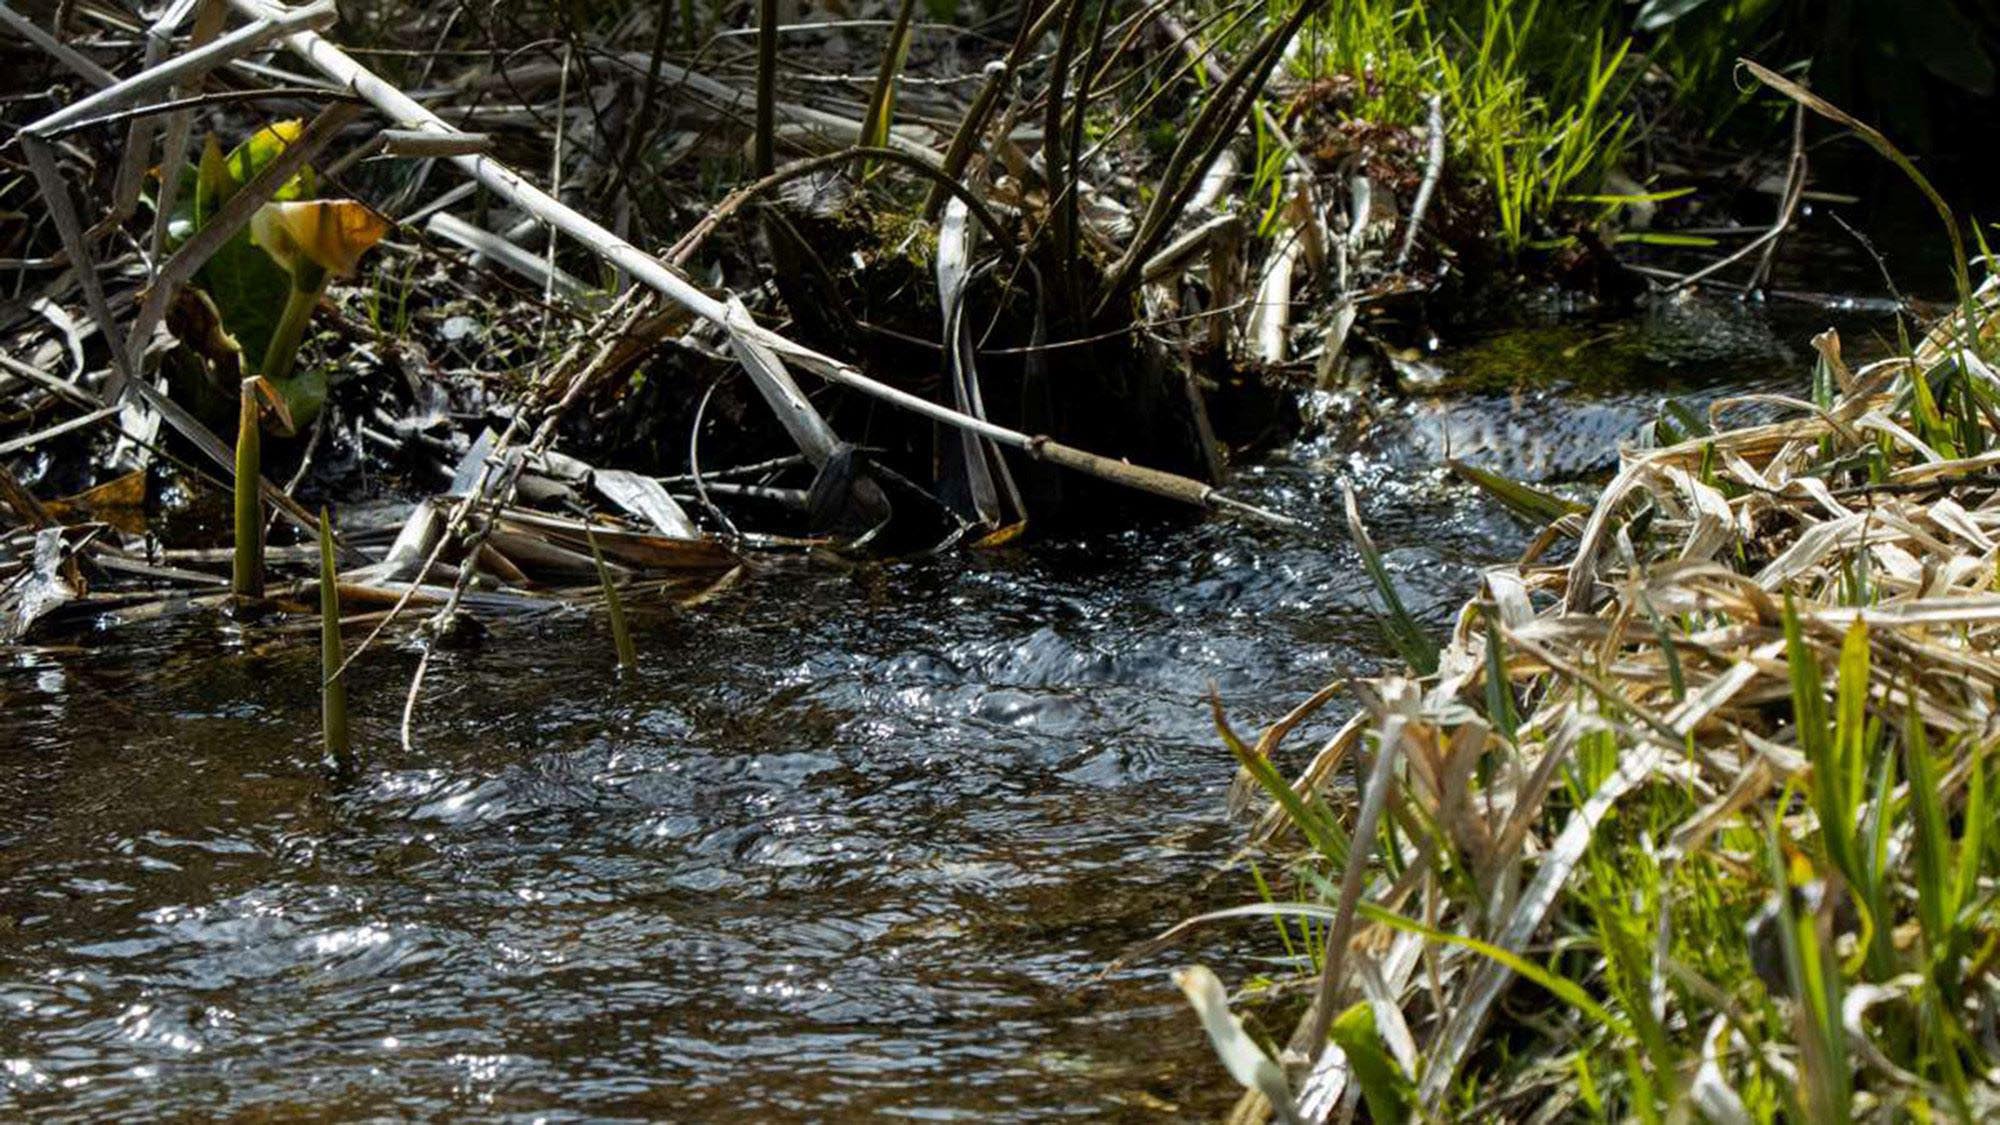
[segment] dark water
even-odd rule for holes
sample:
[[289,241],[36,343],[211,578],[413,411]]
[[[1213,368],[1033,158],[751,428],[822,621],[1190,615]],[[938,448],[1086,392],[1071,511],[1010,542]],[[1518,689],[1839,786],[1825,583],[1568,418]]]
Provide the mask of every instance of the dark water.
[[1803,386],[1805,338],[1820,316],[1780,325],[1725,309],[1719,322],[1745,339],[1716,349],[1717,330],[1660,318],[1621,327],[1627,351],[1585,326],[1500,338],[1446,361],[1471,374],[1447,399],[1377,403],[1365,437],[1310,442],[1244,474],[1237,491],[1315,525],[1301,534],[1213,521],[1109,533],[1090,541],[855,568],[779,564],[700,607],[634,607],[645,666],[634,682],[611,684],[603,626],[587,614],[501,627],[482,648],[433,662],[411,753],[395,737],[413,655],[371,656],[351,691],[369,761],[357,782],[334,788],[318,773],[313,646],[204,617],[62,648],[0,650],[0,1118],[91,1119],[181,1117],[808,1119],[1214,1118],[1232,1092],[1166,973],[1201,956],[1237,984],[1280,952],[1262,931],[1234,930],[1100,981],[1113,956],[1192,912],[1249,898],[1247,876],[1221,869],[1237,838],[1220,811],[1231,770],[1202,702],[1213,682],[1243,728],[1273,719],[1331,677],[1381,658],[1365,581],[1339,528],[1340,481],[1355,481],[1413,608],[1441,622],[1488,564],[1518,550],[1526,530],[1432,468],[1445,444],[1456,454],[1582,491],[1663,394]]

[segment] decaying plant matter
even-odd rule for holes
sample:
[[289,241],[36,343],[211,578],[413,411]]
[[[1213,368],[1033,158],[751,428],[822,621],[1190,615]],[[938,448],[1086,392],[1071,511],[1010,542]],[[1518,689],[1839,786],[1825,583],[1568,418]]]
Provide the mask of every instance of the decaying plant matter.
[[[63,453],[62,484],[77,492],[196,453],[182,480],[232,476],[240,378],[265,380],[263,467],[246,522],[273,511],[295,540],[315,530],[304,497],[354,505],[331,478],[391,467],[405,511],[391,560],[339,537],[343,565],[417,587],[449,575],[442,604],[455,613],[478,575],[522,590],[591,576],[575,541],[515,559],[489,529],[527,490],[548,516],[694,541],[711,561],[747,546],[906,549],[1115,518],[1141,493],[1259,518],[1223,489],[1231,451],[1269,438],[1282,407],[1210,412],[1219,388],[1260,387],[1259,371],[1312,368],[1331,386],[1370,308],[1425,292],[1455,270],[1453,242],[1473,195],[1506,211],[1510,247],[1525,245],[1541,208],[1595,185],[1625,132],[1609,104],[1627,52],[1609,40],[1565,48],[1579,104],[1560,113],[1529,91],[1527,63],[1556,21],[1471,5],[1480,37],[1466,44],[1385,8],[1298,0],[1275,10],[1061,1],[965,11],[957,29],[922,22],[912,4],[888,3],[880,29],[786,20],[783,5],[758,4],[753,28],[704,28],[675,8],[547,13],[562,35],[499,51],[537,15],[464,8],[419,21],[428,52],[365,54],[340,45],[380,34],[323,2],[294,8],[270,0],[181,0],[147,16],[99,2],[5,16],[50,79],[7,157],[39,198],[17,267],[42,315],[11,315],[5,327],[37,374],[59,355],[76,361],[62,392],[9,370],[47,406],[96,412],[12,439]],[[1454,73],[1468,92],[1424,97],[1417,127],[1363,119]],[[813,54],[836,49],[864,64],[827,74]]]
[[[1261,518],[1219,490],[1223,465],[1198,386],[1144,317],[1199,258],[1167,246],[1190,215],[1216,200],[1208,172],[1248,118],[1285,48],[1321,5],[1305,0],[1214,67],[1214,89],[1173,79],[1193,101],[1192,122],[1136,223],[1096,185],[1114,166],[1086,129],[1120,69],[1106,44],[1181,31],[1152,8],[1121,14],[1075,0],[1021,11],[1013,49],[951,129],[938,127],[937,103],[897,93],[911,48],[911,5],[898,12],[862,118],[846,117],[783,70],[770,5],[762,12],[753,91],[668,60],[663,24],[649,54],[568,56],[557,68],[507,64],[465,77],[475,96],[496,79],[517,97],[554,92],[554,157],[546,190],[496,153],[495,135],[459,126],[335,45],[333,6],[187,0],[142,21],[112,6],[57,12],[55,34],[10,11],[7,21],[84,91],[18,128],[19,159],[47,206],[29,234],[47,253],[22,268],[60,267],[38,295],[80,369],[53,384],[38,368],[62,348],[10,366],[9,378],[90,414],[25,436],[17,449],[96,429],[76,480],[101,487],[109,475],[148,502],[162,465],[197,490],[235,480],[234,598],[265,598],[264,570],[311,554],[265,543],[269,513],[310,535],[318,524],[294,495],[331,444],[368,444],[383,421],[412,438],[387,453],[429,460],[453,485],[372,531],[385,551],[340,534],[344,605],[388,604],[373,636],[416,604],[444,631],[469,604],[526,607],[595,576],[589,540],[598,539],[612,578],[726,572],[749,546],[912,540],[898,507],[955,536],[1011,539],[1032,522],[1091,517],[1113,493],[1080,491],[1064,474]],[[537,328],[540,348],[505,389],[429,384],[402,360],[404,383],[328,361],[313,337],[355,338],[352,286],[376,304],[374,348],[394,355],[411,347],[380,324],[387,269],[467,278],[464,267],[483,263],[526,276],[567,326],[567,343]],[[564,181],[576,97],[608,143],[599,98],[618,100],[641,132],[621,143],[609,187],[630,189],[655,147],[653,114],[671,99],[669,140],[741,133],[747,107],[756,180],[698,219],[666,260],[587,212],[590,193]],[[24,600],[22,631],[62,603],[80,611],[156,605],[162,592],[222,605],[197,547],[152,554],[132,532],[35,538],[45,596]],[[647,474],[583,462],[559,452],[585,412],[662,400],[676,400],[659,421],[693,430],[686,454]],[[843,241],[874,286],[924,252],[933,268],[904,277],[938,299],[865,329],[827,256]],[[773,329],[759,269],[742,295],[694,280],[698,250],[720,231],[731,268],[748,236],[765,252],[790,330]],[[703,466],[698,441],[718,386],[740,377],[769,413],[757,422],[733,386],[726,402],[746,472]],[[85,20],[145,47],[122,76],[64,43],[64,19]],[[739,497],[757,513],[789,509],[810,539],[743,534],[727,509]],[[901,235],[903,248],[864,228],[929,194],[946,202]],[[413,192],[446,165],[481,189]],[[111,560],[123,583],[85,574],[65,552]],[[25,496],[12,505],[30,528],[64,526]],[[119,139],[108,196],[98,197],[96,155]],[[809,181],[822,199],[805,209],[781,194]],[[355,276],[362,250],[387,233],[370,275]],[[281,605],[303,611],[302,586],[273,586]],[[386,382],[396,409],[385,413],[363,384]],[[800,370],[832,384],[835,394],[807,393]],[[491,229],[488,207],[518,217],[512,229]],[[539,228],[551,233],[541,253],[520,244]],[[480,426],[444,422],[455,402]],[[579,451],[619,459],[621,451],[584,441]],[[35,344],[38,325],[9,326]],[[1188,238],[1215,228],[1203,213]],[[897,123],[910,106],[926,125]]]

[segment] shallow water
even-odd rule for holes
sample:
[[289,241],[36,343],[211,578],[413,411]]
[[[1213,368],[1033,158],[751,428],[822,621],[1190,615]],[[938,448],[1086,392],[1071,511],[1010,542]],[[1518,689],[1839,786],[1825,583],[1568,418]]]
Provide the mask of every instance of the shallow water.
[[[1242,729],[1268,722],[1334,675],[1371,669],[1382,653],[1365,583],[1340,528],[1340,482],[1353,480],[1412,607],[1436,623],[1473,589],[1479,566],[1518,551],[1527,530],[1432,468],[1443,451],[1581,491],[1667,392],[1702,400],[1748,388],[1802,388],[1812,313],[1777,325],[1725,308],[1726,333],[1639,322],[1619,328],[1642,346],[1611,358],[1593,328],[1563,328],[1564,345],[1505,336],[1444,360],[1478,376],[1442,398],[1388,403],[1361,439],[1320,438],[1243,473],[1237,492],[1309,522],[1302,534],[1213,521],[1110,532],[1092,540],[854,568],[776,564],[700,607],[632,606],[644,668],[614,684],[602,622],[586,614],[502,626],[478,650],[442,655],[431,666],[411,753],[395,741],[412,654],[371,655],[350,691],[367,767],[340,787],[318,771],[315,647],[203,617],[65,648],[0,651],[0,1117],[501,1117],[797,1120],[848,1117],[1213,1119],[1231,1092],[1166,972],[1191,957],[1210,958],[1233,984],[1280,953],[1264,930],[1233,930],[1099,980],[1112,957],[1192,912],[1248,898],[1247,876],[1222,869],[1238,837],[1219,808],[1232,771],[1203,703],[1213,683]],[[1332,712],[1293,739],[1301,750],[1340,717]]]

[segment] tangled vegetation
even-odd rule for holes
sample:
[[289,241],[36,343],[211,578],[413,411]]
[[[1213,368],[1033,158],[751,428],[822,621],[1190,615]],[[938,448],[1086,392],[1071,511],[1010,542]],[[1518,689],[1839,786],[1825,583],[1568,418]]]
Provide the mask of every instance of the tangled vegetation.
[[[50,83],[16,124],[8,201],[45,200],[7,240],[23,280],[40,277],[39,301],[73,304],[95,331],[65,336],[65,320],[11,315],[12,346],[35,373],[64,355],[80,366],[64,390],[10,371],[31,411],[70,402],[96,417],[18,434],[9,448],[39,451],[20,487],[69,504],[113,486],[150,504],[164,486],[234,496],[233,598],[262,598],[267,545],[303,549],[318,529],[310,508],[456,491],[415,511],[384,555],[334,537],[362,598],[431,606],[438,630],[456,618],[479,573],[526,594],[597,577],[584,543],[595,530],[617,569],[720,567],[745,546],[827,542],[848,549],[1010,539],[1154,496],[1250,514],[1222,490],[1229,461],[1269,441],[1288,369],[1333,380],[1387,303],[1426,299],[1447,278],[1509,282],[1524,251],[1564,243],[1558,215],[1620,205],[1602,190],[1633,136],[1629,39],[1612,28],[1578,32],[1604,5],[1326,3],[1198,8],[1073,3],[957,12],[958,27],[922,23],[905,2],[857,48],[845,22],[786,24],[768,3],[742,28],[691,8],[596,5],[457,10],[407,25],[392,4],[344,10],[234,0],[147,17],[102,7],[6,18]],[[578,481],[598,495],[583,520],[516,502]],[[80,582],[39,568],[44,593],[17,633],[82,593]],[[128,564],[132,598],[206,583]],[[94,27],[122,77],[64,42],[69,20]],[[815,44],[873,64],[828,76],[810,62]],[[64,535],[57,554],[137,548]],[[546,189],[513,166],[548,167]],[[832,384],[809,395],[794,370]]]
[[1652,448],[1633,448],[1589,509],[1474,471],[1467,476],[1546,528],[1519,562],[1489,570],[1441,650],[1403,608],[1350,501],[1350,522],[1388,608],[1387,627],[1409,670],[1352,686],[1364,705],[1289,783],[1273,761],[1288,733],[1338,694],[1333,684],[1248,746],[1216,715],[1248,786],[1272,798],[1255,835],[1282,863],[1259,874],[1265,901],[1188,923],[1267,917],[1302,977],[1244,980],[1246,993],[1307,998],[1296,1032],[1270,1056],[1234,1020],[1207,1019],[1219,1051],[1249,1091],[1236,1117],[1318,1120],[1365,1105],[1369,1119],[1749,1121],[1987,1120],[2000,1110],[2000,1052],[1993,1037],[2000,994],[2000,841],[1995,838],[1996,543],[2000,502],[1990,474],[2000,452],[2000,282],[1989,281],[1907,353],[1851,369],[1834,332],[1818,337],[1808,397],[1752,395],[1661,417]]
[[[1287,525],[1228,492],[1229,470],[1286,429],[1302,385],[1391,395],[1357,356],[1418,369],[1404,341],[1479,305],[1466,294],[1559,285],[1586,307],[1712,284],[1758,292],[1807,187],[1807,108],[1902,154],[1798,85],[1818,79],[1921,135],[1937,89],[1991,91],[1995,22],[1948,0],[1895,5],[1734,0],[1271,0],[1265,3],[1095,3],[833,4],[834,18],[790,21],[777,5],[221,3],[2,6],[10,59],[35,68],[35,89],[8,95],[1,243],[20,299],[2,309],[0,615],[6,641],[213,608],[242,623],[319,616],[326,757],[351,767],[345,670],[412,607],[426,619],[401,734],[411,742],[432,643],[462,638],[488,617],[585,602],[605,608],[621,669],[638,663],[620,591],[705,596],[762,553],[910,554],[1126,519],[1144,497]],[[1548,527],[1525,560],[1491,572],[1440,651],[1405,613],[1357,515],[1352,522],[1410,671],[1356,686],[1364,708],[1288,782],[1275,756],[1332,688],[1248,744],[1218,725],[1271,808],[1258,827],[1265,901],[1208,918],[1269,918],[1294,974],[1233,981],[1300,1022],[1278,1050],[1248,1034],[1214,973],[1179,977],[1245,1097],[1240,1116],[1553,1119],[1566,1114],[1737,1122],[2000,1114],[1993,738],[2000,391],[1994,288],[1972,293],[1965,250],[1954,247],[1961,308],[1908,356],[1852,369],[1824,336],[1810,398],[1741,402],[1783,415],[1751,426],[1673,412],[1587,510],[1486,474],[1464,473]],[[1713,228],[1744,241],[1689,269],[1626,258],[1644,248],[1709,251],[1717,242],[1661,210],[1718,181],[1750,186],[1774,218]],[[1789,152],[1690,157],[1743,119],[1793,134]],[[340,519],[376,500],[399,504],[390,522]],[[227,498],[228,520],[170,519]],[[1773,45],[1774,70],[1738,62]]]

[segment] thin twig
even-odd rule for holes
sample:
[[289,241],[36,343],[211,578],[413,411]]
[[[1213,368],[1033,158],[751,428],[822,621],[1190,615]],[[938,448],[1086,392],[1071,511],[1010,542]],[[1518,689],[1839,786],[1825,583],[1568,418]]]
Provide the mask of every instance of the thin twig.
[[1400,271],[1407,263],[1414,249],[1424,219],[1441,176],[1446,158],[1445,129],[1441,95],[1434,93],[1428,98],[1427,151],[1425,170],[1413,202],[1404,237],[1395,260],[1395,268]]

